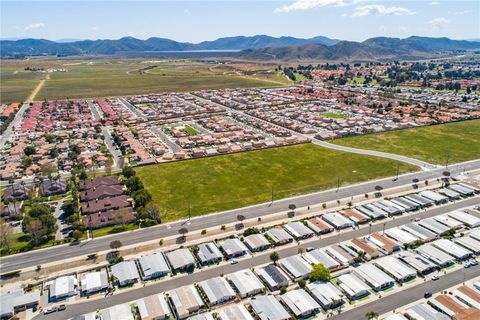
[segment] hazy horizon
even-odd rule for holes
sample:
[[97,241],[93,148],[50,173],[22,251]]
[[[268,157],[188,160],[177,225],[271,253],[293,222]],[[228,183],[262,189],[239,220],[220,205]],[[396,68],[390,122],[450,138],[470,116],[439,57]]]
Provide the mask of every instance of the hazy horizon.
[[248,36],[263,34],[276,37],[283,36],[290,36],[298,38],[310,38],[319,35],[342,40],[359,41],[378,36],[405,38],[411,35],[430,37],[446,37],[454,39],[471,39],[480,38],[480,1],[381,1],[359,0],[297,0],[275,1],[147,1],[21,1],[1,0],[1,38],[25,38],[46,39],[56,41],[64,39],[118,39],[128,35],[142,40],[152,37],[168,38],[179,42],[195,43],[239,35]]

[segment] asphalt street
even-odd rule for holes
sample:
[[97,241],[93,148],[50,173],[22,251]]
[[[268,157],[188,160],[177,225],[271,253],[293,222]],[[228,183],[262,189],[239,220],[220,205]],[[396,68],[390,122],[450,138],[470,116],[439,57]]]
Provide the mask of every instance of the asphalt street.
[[23,120],[23,116],[26,110],[29,106],[29,104],[23,104],[19,110],[17,112],[13,120],[9,125],[2,135],[0,135],[0,149],[1,151],[4,147],[7,141],[9,141],[13,133],[13,129],[19,126]]
[[[331,190],[296,197],[277,200],[272,203],[265,203],[232,210],[217,214],[211,214],[192,218],[188,226],[185,221],[179,221],[139,230],[119,234],[105,238],[98,238],[73,245],[58,246],[42,250],[40,255],[39,250],[5,257],[0,260],[1,273],[5,273],[47,263],[76,257],[102,251],[109,250],[109,243],[114,240],[121,240],[122,244],[126,246],[175,235],[177,235],[180,228],[186,227],[191,232],[231,223],[235,223],[238,215],[243,215],[248,219],[255,218],[287,210],[289,205],[293,203],[299,208],[336,200],[375,191],[375,186],[380,185],[385,189],[412,184],[412,179],[424,180],[442,176],[446,168],[441,168],[430,171],[417,172],[400,176],[396,179],[388,178],[368,182]],[[461,172],[480,168],[480,160],[451,166],[448,170],[454,175]]]
[[479,276],[480,274],[479,265],[468,269],[461,269],[441,276],[439,280],[435,281],[429,281],[386,297],[378,299],[372,302],[355,308],[328,319],[335,320],[342,320],[365,319],[365,314],[370,311],[374,311],[381,315],[390,311],[395,310],[401,307],[416,301],[421,301],[425,292],[436,293],[447,289]]
[[[259,255],[255,255],[249,258],[239,259],[237,264],[228,264],[217,266],[208,267],[187,276],[169,279],[164,281],[130,290],[124,292],[120,291],[113,295],[108,296],[103,299],[98,299],[70,305],[62,313],[54,314],[47,316],[41,316],[37,319],[63,319],[105,308],[118,304],[132,301],[147,296],[205,280],[224,274],[228,274],[237,271],[250,268],[270,262],[269,253]],[[354,238],[366,235],[369,231],[368,227],[344,232],[324,239],[318,238],[312,241],[305,242],[301,245],[284,248],[280,247],[276,250],[281,258],[297,254],[299,248],[314,247],[318,248],[323,247]],[[436,208],[414,215],[422,219],[430,217],[454,210],[480,203],[480,199],[477,197]],[[411,221],[411,215],[406,215],[387,222],[386,228],[402,225]],[[381,231],[384,224],[377,224],[372,226],[372,232]],[[358,319],[356,318],[347,318],[350,319]]]

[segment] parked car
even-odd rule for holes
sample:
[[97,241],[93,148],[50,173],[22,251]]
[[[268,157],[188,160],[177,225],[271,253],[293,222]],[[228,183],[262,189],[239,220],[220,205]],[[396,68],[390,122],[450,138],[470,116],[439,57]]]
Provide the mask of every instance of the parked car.
[[309,252],[314,250],[316,248],[312,247],[307,247],[306,250],[306,252]]
[[45,315],[53,313],[57,311],[57,307],[48,307],[43,310],[43,314]]
[[425,299],[432,297],[432,293],[430,292],[425,292],[424,294],[424,298],[427,298]]
[[232,264],[236,264],[239,262],[235,259],[231,259],[230,262],[230,264],[234,265]]
[[60,306],[59,304],[57,311],[64,311],[66,309],[66,305],[65,304],[61,304]]
[[439,276],[437,275],[433,275],[431,279],[434,281],[435,281],[439,279]]

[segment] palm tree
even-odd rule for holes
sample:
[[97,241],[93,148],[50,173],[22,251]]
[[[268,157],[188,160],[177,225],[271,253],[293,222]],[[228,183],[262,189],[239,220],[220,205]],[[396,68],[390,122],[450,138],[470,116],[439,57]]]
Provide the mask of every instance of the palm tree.
[[295,204],[291,204],[287,207],[294,213],[295,208],[296,210],[296,205]]
[[182,236],[184,240],[186,239],[186,235],[188,232],[189,231],[185,228],[180,228],[182,229],[178,229],[180,230],[178,231],[181,236]]
[[378,319],[379,315],[378,313],[373,311],[370,311],[365,314],[366,319],[370,320],[373,319]]
[[243,221],[245,220],[245,216],[243,215],[237,215],[237,219],[240,223],[240,224],[243,228]]

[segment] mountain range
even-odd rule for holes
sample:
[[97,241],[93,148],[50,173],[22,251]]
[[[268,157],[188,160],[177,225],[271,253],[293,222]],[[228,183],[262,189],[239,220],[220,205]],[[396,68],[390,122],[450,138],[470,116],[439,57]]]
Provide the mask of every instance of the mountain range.
[[362,42],[344,41],[340,41],[333,45],[327,46],[320,44],[310,44],[298,46],[274,47],[258,49],[248,49],[239,53],[238,57],[246,59],[265,60],[364,60],[368,61],[382,59],[406,59],[434,57],[435,55],[462,52],[466,50],[475,50],[480,49],[480,42],[461,40],[453,40],[446,38],[435,38],[412,36],[404,39],[383,37],[372,38]]
[[452,40],[448,38],[436,38],[412,36],[406,39],[383,37],[372,38],[362,42],[344,41],[320,36],[306,39],[290,37],[274,37],[262,35],[254,36],[241,36],[220,38],[213,41],[206,41],[195,44],[154,37],[144,40],[137,39],[132,37],[124,37],[117,40],[84,40],[68,42],[63,42],[40,39],[0,40],[0,57],[5,58],[23,58],[27,56],[50,55],[66,56],[77,55],[116,55],[126,53],[137,53],[171,51],[214,50],[232,50],[230,56],[244,59],[263,60],[366,60],[389,59],[425,58],[440,54],[480,49],[480,42],[463,40]]
[[0,55],[3,57],[17,57],[33,55],[79,55],[83,54],[98,55],[110,55],[122,53],[139,52],[170,51],[205,50],[237,50],[254,49],[270,47],[297,46],[311,44],[333,45],[340,41],[321,36],[307,39],[288,37],[273,37],[265,35],[258,35],[254,36],[246,36],[226,37],[211,41],[206,41],[195,44],[154,37],[144,40],[137,39],[132,37],[124,37],[117,40],[85,40],[68,42],[64,41],[54,41],[42,39],[34,39],[4,40],[0,41]]

